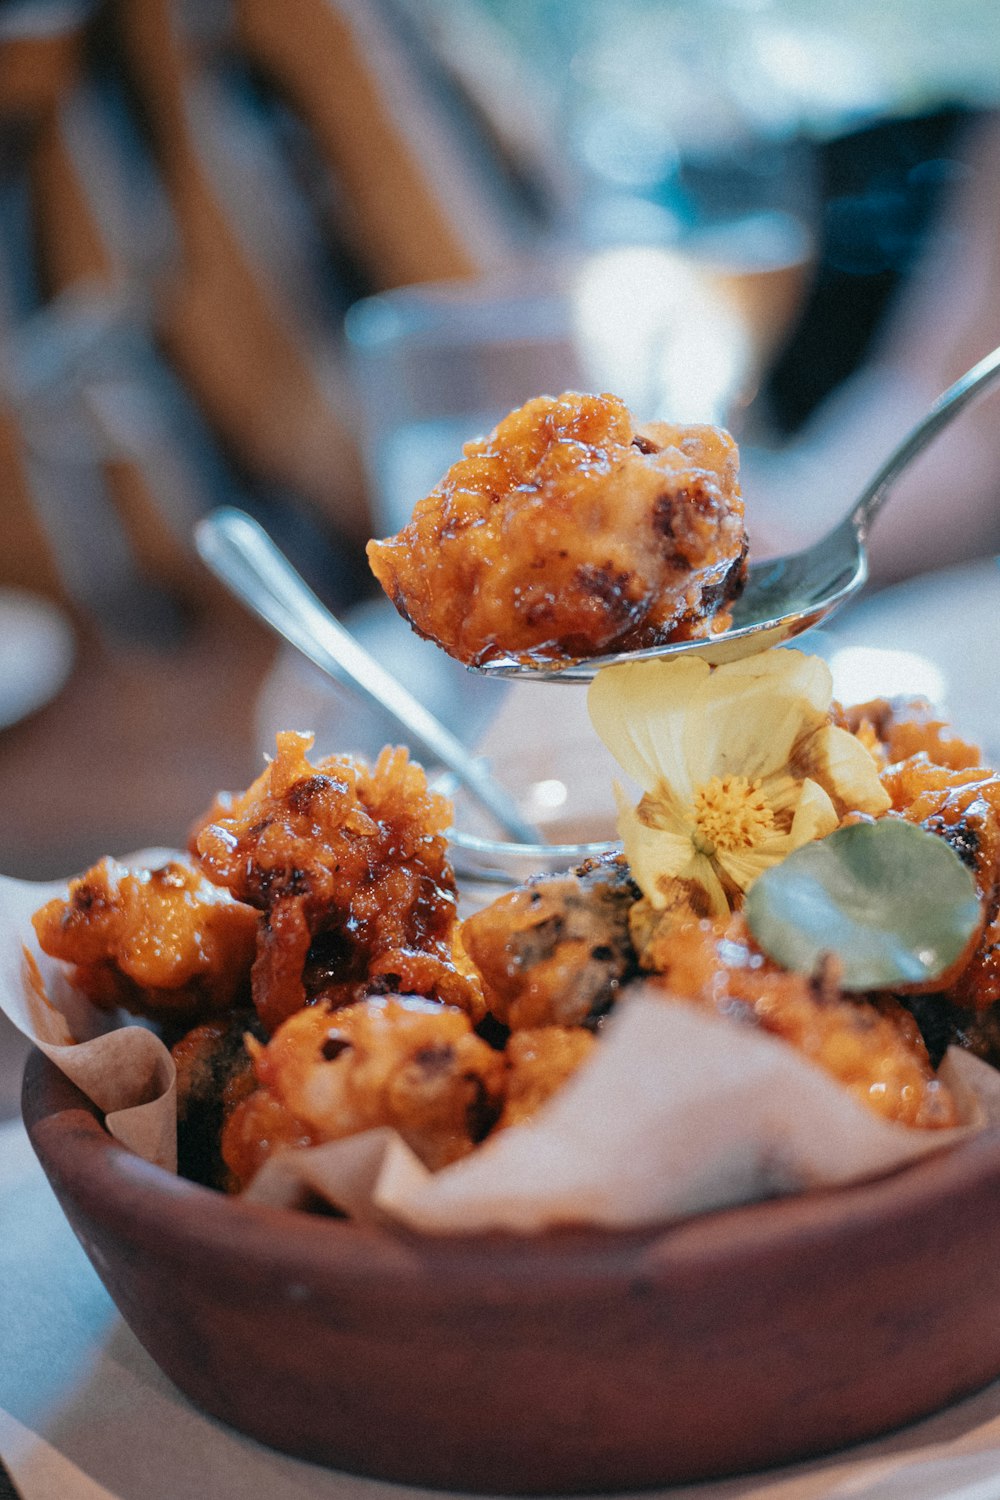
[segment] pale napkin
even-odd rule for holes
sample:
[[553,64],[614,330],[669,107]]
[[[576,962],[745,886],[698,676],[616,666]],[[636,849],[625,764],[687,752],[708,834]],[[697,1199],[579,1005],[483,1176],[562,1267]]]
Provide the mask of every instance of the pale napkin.
[[[169,1051],[154,1033],[142,1025],[122,1025],[122,1016],[101,1011],[77,993],[67,979],[65,966],[41,952],[31,924],[31,915],[49,899],[66,894],[67,882],[29,883],[0,876],[0,1006],[18,1029],[38,1046],[105,1115],[106,1127],[115,1138],[145,1158],[170,1170],[176,1171],[176,1071]],[[130,863],[154,867],[178,856],[167,850],[150,850],[130,858]]]
[[[622,1001],[587,1063],[531,1121],[498,1133],[464,1159],[432,1175],[396,1134],[384,1128],[313,1149],[278,1153],[263,1166],[247,1196],[291,1207],[317,1192],[358,1218],[389,1220],[427,1232],[534,1231],[561,1224],[640,1226],[812,1187],[833,1186],[890,1172],[1000,1120],[1000,1073],[968,1054],[952,1050],[940,1071],[957,1096],[962,1126],[929,1132],[882,1121],[786,1044],[749,1028],[665,998],[651,986],[641,986]],[[175,1075],[169,1052],[152,1032],[137,1024],[107,1030],[112,1021],[71,990],[61,965],[39,953],[30,914],[66,884],[37,885],[0,878],[0,1001],[9,1016],[107,1115],[108,1129],[123,1143],[161,1166],[175,1167]],[[158,850],[129,863],[159,864],[172,855]]]

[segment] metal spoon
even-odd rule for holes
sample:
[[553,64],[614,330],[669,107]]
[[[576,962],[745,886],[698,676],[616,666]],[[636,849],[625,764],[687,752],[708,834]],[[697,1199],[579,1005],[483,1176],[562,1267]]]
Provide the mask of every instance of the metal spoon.
[[706,639],[676,641],[645,649],[576,660],[524,661],[505,657],[485,662],[478,670],[490,676],[566,682],[589,681],[602,667],[645,659],[697,654],[716,664],[759,653],[801,634],[831,614],[861,588],[868,577],[867,536],[895,481],[932,440],[971,402],[1000,380],[1000,347],[981,360],[942,394],[928,413],[888,457],[850,511],[826,536],[800,551],[750,564],[745,590],[733,606],[733,624],[728,630]]
[[535,845],[543,843],[536,829],[523,816],[512,799],[493,779],[485,763],[469,754],[465,747],[333,617],[257,522],[237,508],[218,508],[196,524],[194,534],[198,553],[209,568],[247,606],[328,675],[356,691],[389,714],[400,727],[405,741],[427,758],[450,769],[475,801],[488,811],[503,830],[518,843]]

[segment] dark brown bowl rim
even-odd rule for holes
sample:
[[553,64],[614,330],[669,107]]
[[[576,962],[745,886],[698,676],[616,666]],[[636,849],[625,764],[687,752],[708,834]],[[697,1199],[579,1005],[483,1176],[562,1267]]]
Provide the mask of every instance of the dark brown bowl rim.
[[[667,1225],[624,1231],[579,1227],[536,1234],[429,1235],[366,1226],[225,1197],[147,1163],[109,1137],[99,1113],[47,1059],[35,1053],[26,1067],[23,1104],[28,1132],[57,1198],[123,1316],[159,1365],[196,1407],[269,1445],[334,1467],[411,1484],[491,1494],[605,1493],[713,1478],[804,1458],[899,1427],[987,1384],[1000,1372],[1000,1333],[989,1309],[1000,1305],[1000,1128],[991,1128],[881,1179],[715,1212]],[[274,1364],[258,1358],[261,1342],[281,1352]]]
[[505,1282],[518,1299],[546,1297],[560,1281],[585,1282],[646,1272],[656,1265],[679,1267],[731,1259],[735,1264],[766,1248],[793,1240],[802,1254],[810,1240],[829,1251],[838,1238],[871,1238],[886,1244],[922,1212],[947,1213],[949,1204],[1000,1185],[1000,1127],[992,1127],[881,1178],[718,1210],[666,1224],[623,1230],[580,1225],[534,1234],[499,1232],[431,1235],[394,1227],[374,1227],[225,1196],[147,1162],[109,1136],[99,1111],[47,1058],[34,1049],[25,1068],[22,1109],[31,1142],[57,1193],[62,1185],[95,1222],[155,1232],[160,1255],[188,1261],[197,1245],[238,1260],[243,1271],[273,1269],[278,1251],[284,1266],[325,1271],[377,1288],[382,1299],[395,1291],[404,1296],[413,1276],[437,1272],[453,1294],[485,1277]]

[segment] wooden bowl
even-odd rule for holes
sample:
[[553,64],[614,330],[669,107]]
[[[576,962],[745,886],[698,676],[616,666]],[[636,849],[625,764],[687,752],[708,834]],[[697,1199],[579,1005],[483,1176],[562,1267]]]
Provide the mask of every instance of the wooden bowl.
[[34,1148],[72,1226],[129,1326],[163,1370],[198,1407],[273,1447],[346,1470],[429,1486],[511,1493],[587,1491],[661,1485],[760,1467],[832,1449],[918,1417],[990,1381],[1000,1370],[1000,1132],[991,1131],[879,1182],[717,1213],[660,1231],[439,1238],[367,1230],[333,1219],[251,1205],[171,1177],[111,1141],[94,1107],[37,1052],[25,1072],[24,1113]]

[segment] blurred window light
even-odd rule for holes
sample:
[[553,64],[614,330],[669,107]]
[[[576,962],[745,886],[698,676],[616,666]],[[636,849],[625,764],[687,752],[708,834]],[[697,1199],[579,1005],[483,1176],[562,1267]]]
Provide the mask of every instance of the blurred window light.
[[588,110],[574,123],[573,131],[578,157],[597,177],[611,184],[635,190],[653,189],[671,174],[676,164],[676,151],[671,137],[665,133],[661,121],[655,117],[645,117],[633,110],[601,104]]
[[943,701],[947,684],[945,675],[937,665],[919,653],[897,650],[862,647],[845,647],[832,652],[829,658],[836,696],[845,703],[863,702],[874,697],[921,696],[938,706]]
[[527,797],[531,807],[535,813],[542,813],[562,807],[568,800],[568,788],[562,781],[554,778],[532,783]]
[[858,44],[858,37],[829,30],[761,24],[753,39],[762,99],[782,99],[785,113],[790,119],[819,119],[870,113],[887,105],[887,84],[876,56]]
[[571,293],[572,319],[586,372],[599,372],[598,384],[619,394],[642,420],[715,421],[728,410],[746,375],[752,352],[746,327],[729,301],[710,286],[704,273],[678,252],[655,246],[621,246],[593,256],[580,271]]

